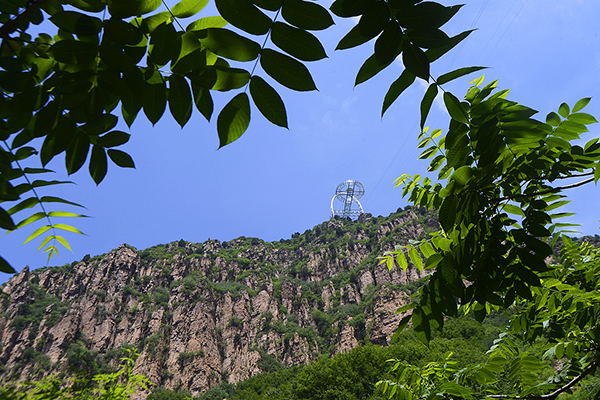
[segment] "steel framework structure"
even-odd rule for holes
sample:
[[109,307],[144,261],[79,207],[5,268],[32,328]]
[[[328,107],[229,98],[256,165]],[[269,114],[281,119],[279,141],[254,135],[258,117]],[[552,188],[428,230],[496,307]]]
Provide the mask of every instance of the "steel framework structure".
[[[360,182],[353,180],[346,180],[337,186],[335,194],[332,199],[331,204],[331,209],[332,217],[339,216],[345,218],[357,219],[363,212],[363,208],[359,200],[364,194],[364,187]],[[335,209],[334,204],[335,198],[343,204],[343,209]],[[352,208],[353,204],[357,204],[358,208]]]

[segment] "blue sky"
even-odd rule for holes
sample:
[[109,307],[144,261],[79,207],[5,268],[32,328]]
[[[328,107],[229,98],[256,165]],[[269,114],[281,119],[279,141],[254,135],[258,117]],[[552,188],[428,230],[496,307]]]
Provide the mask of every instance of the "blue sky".
[[[69,178],[76,183],[42,195],[58,195],[86,206],[90,218],[66,220],[88,235],[65,234],[74,252],[61,248],[60,258],[53,258],[49,265],[63,265],[90,255],[106,253],[124,243],[143,249],[155,245],[181,239],[200,243],[209,238],[227,241],[240,236],[257,237],[270,241],[288,237],[329,219],[331,199],[338,184],[347,179],[356,179],[365,186],[365,194],[361,201],[366,212],[376,215],[386,215],[407,204],[392,182],[403,173],[424,173],[427,163],[416,161],[420,151],[416,148],[419,118],[419,102],[427,86],[416,85],[400,97],[381,120],[381,105],[388,87],[402,71],[400,63],[392,65],[370,81],[353,88],[354,78],[361,64],[373,51],[372,42],[356,49],[334,52],[335,45],[352,26],[353,20],[336,20],[336,26],[318,34],[330,58],[309,64],[319,92],[295,93],[278,87],[288,111],[289,130],[271,125],[253,108],[250,128],[238,141],[219,150],[215,114],[208,124],[197,111],[183,130],[167,114],[153,127],[141,115],[129,131],[132,139],[122,149],[131,154],[136,164],[136,170],[120,169],[112,164],[104,181],[97,188],[87,173],[87,166]],[[433,76],[461,67],[477,65],[488,66],[486,81],[499,79],[499,88],[512,88],[509,98],[538,110],[540,120],[564,101],[571,105],[583,97],[593,97],[600,93],[600,28],[596,20],[600,13],[600,3],[593,0],[570,1],[546,0],[467,0],[466,4],[444,30],[452,35],[469,28],[478,29],[459,47],[435,63]],[[35,252],[40,240],[20,246],[33,229],[25,230],[2,236],[0,244],[2,254],[18,271],[26,265],[35,268],[46,265],[46,255]],[[588,185],[570,192],[572,203],[564,208],[579,213],[571,221],[581,224],[582,234],[599,234],[598,187]],[[448,116],[439,105],[433,108],[427,124],[433,128],[447,128]],[[449,90],[462,97],[475,74],[447,85]],[[236,93],[216,93],[213,97],[220,108]],[[585,111],[600,118],[600,98],[592,101]],[[58,171],[64,169],[64,157],[56,159],[50,167]],[[598,136],[599,126],[593,126],[585,139]],[[2,273],[0,283],[11,277]],[[55,179],[67,178],[57,172]]]

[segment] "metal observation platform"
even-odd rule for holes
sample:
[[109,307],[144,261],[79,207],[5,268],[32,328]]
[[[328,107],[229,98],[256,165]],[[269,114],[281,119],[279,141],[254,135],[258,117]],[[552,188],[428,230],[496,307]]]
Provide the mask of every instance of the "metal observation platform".
[[[363,208],[359,200],[364,194],[364,187],[360,182],[353,180],[346,180],[337,186],[335,194],[332,199],[331,204],[331,210],[332,218],[338,216],[344,218],[357,219],[363,212]],[[343,204],[343,208],[340,208],[338,204],[335,201],[336,199]],[[339,208],[334,208],[337,204]]]

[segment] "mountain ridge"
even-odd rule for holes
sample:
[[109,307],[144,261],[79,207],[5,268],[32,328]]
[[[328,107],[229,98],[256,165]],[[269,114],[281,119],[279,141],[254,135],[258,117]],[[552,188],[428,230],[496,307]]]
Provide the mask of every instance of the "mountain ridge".
[[170,389],[185,389],[197,395],[222,382],[237,383],[251,376],[277,368],[310,363],[319,357],[347,351],[365,342],[388,345],[403,314],[395,314],[396,309],[407,303],[421,272],[411,265],[406,272],[379,264],[377,257],[410,239],[419,239],[438,226],[435,216],[420,209],[408,209],[383,217],[361,216],[358,221],[331,219],[289,239],[272,242],[242,237],[226,242],[210,240],[197,244],[180,241],[139,250],[125,244],[105,255],[91,257],[62,267],[44,268],[31,271],[26,268],[1,287],[7,295],[0,305],[0,380],[5,381],[39,378],[51,372],[67,375],[76,370],[91,374],[112,369],[125,348],[134,348],[139,352],[134,371],[146,375],[157,385]]

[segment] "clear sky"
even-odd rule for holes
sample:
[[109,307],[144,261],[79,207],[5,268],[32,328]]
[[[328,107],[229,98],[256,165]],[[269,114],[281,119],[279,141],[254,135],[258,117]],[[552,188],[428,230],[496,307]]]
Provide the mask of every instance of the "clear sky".
[[[87,166],[69,178],[77,184],[42,191],[42,195],[57,195],[86,206],[90,218],[66,220],[88,235],[65,234],[74,252],[61,248],[60,258],[53,258],[49,265],[63,265],[90,255],[106,253],[125,242],[140,249],[181,239],[201,243],[209,238],[228,241],[240,236],[258,237],[268,241],[278,240],[309,229],[330,218],[330,202],[337,185],[348,178],[360,181],[365,186],[365,194],[361,201],[367,213],[386,215],[407,204],[393,184],[395,178],[404,173],[424,173],[427,163],[416,161],[420,150],[416,149],[419,118],[419,103],[427,85],[418,85],[403,94],[381,120],[381,105],[388,87],[403,70],[399,60],[370,81],[353,88],[354,78],[361,64],[373,52],[373,41],[356,49],[334,51],[335,45],[352,26],[353,21],[336,19],[336,26],[318,34],[330,58],[309,65],[319,92],[297,93],[277,87],[287,107],[289,130],[270,125],[254,107],[250,127],[241,139],[219,150],[215,115],[209,124],[197,111],[183,130],[167,114],[153,128],[141,114],[130,130],[123,124],[121,129],[132,133],[130,142],[123,147],[134,159],[137,169],[121,169],[111,164],[106,179],[97,188],[89,176]],[[471,28],[478,29],[461,45],[433,65],[433,76],[461,67],[477,65],[488,66],[486,81],[499,79],[499,88],[512,88],[509,98],[538,110],[540,120],[564,101],[572,106],[579,98],[597,96],[600,91],[600,3],[595,0],[564,1],[560,0],[465,0],[466,4],[444,30],[452,35]],[[0,240],[1,253],[19,271],[26,265],[35,268],[46,265],[46,255],[34,252],[42,239],[20,246],[35,227],[3,236]],[[581,224],[582,234],[599,234],[598,187],[588,185],[571,192],[572,201],[567,210],[579,213],[572,221]],[[427,123],[433,128],[447,128],[448,117],[438,102]],[[475,74],[447,85],[451,91],[462,97]],[[221,108],[235,93],[214,93],[215,104]],[[584,110],[600,118],[600,100],[599,96]],[[58,171],[65,169],[63,156],[56,159],[50,167]],[[600,126],[593,126],[586,139],[599,136]],[[0,273],[0,283],[11,277]],[[67,178],[58,173],[54,179]]]

